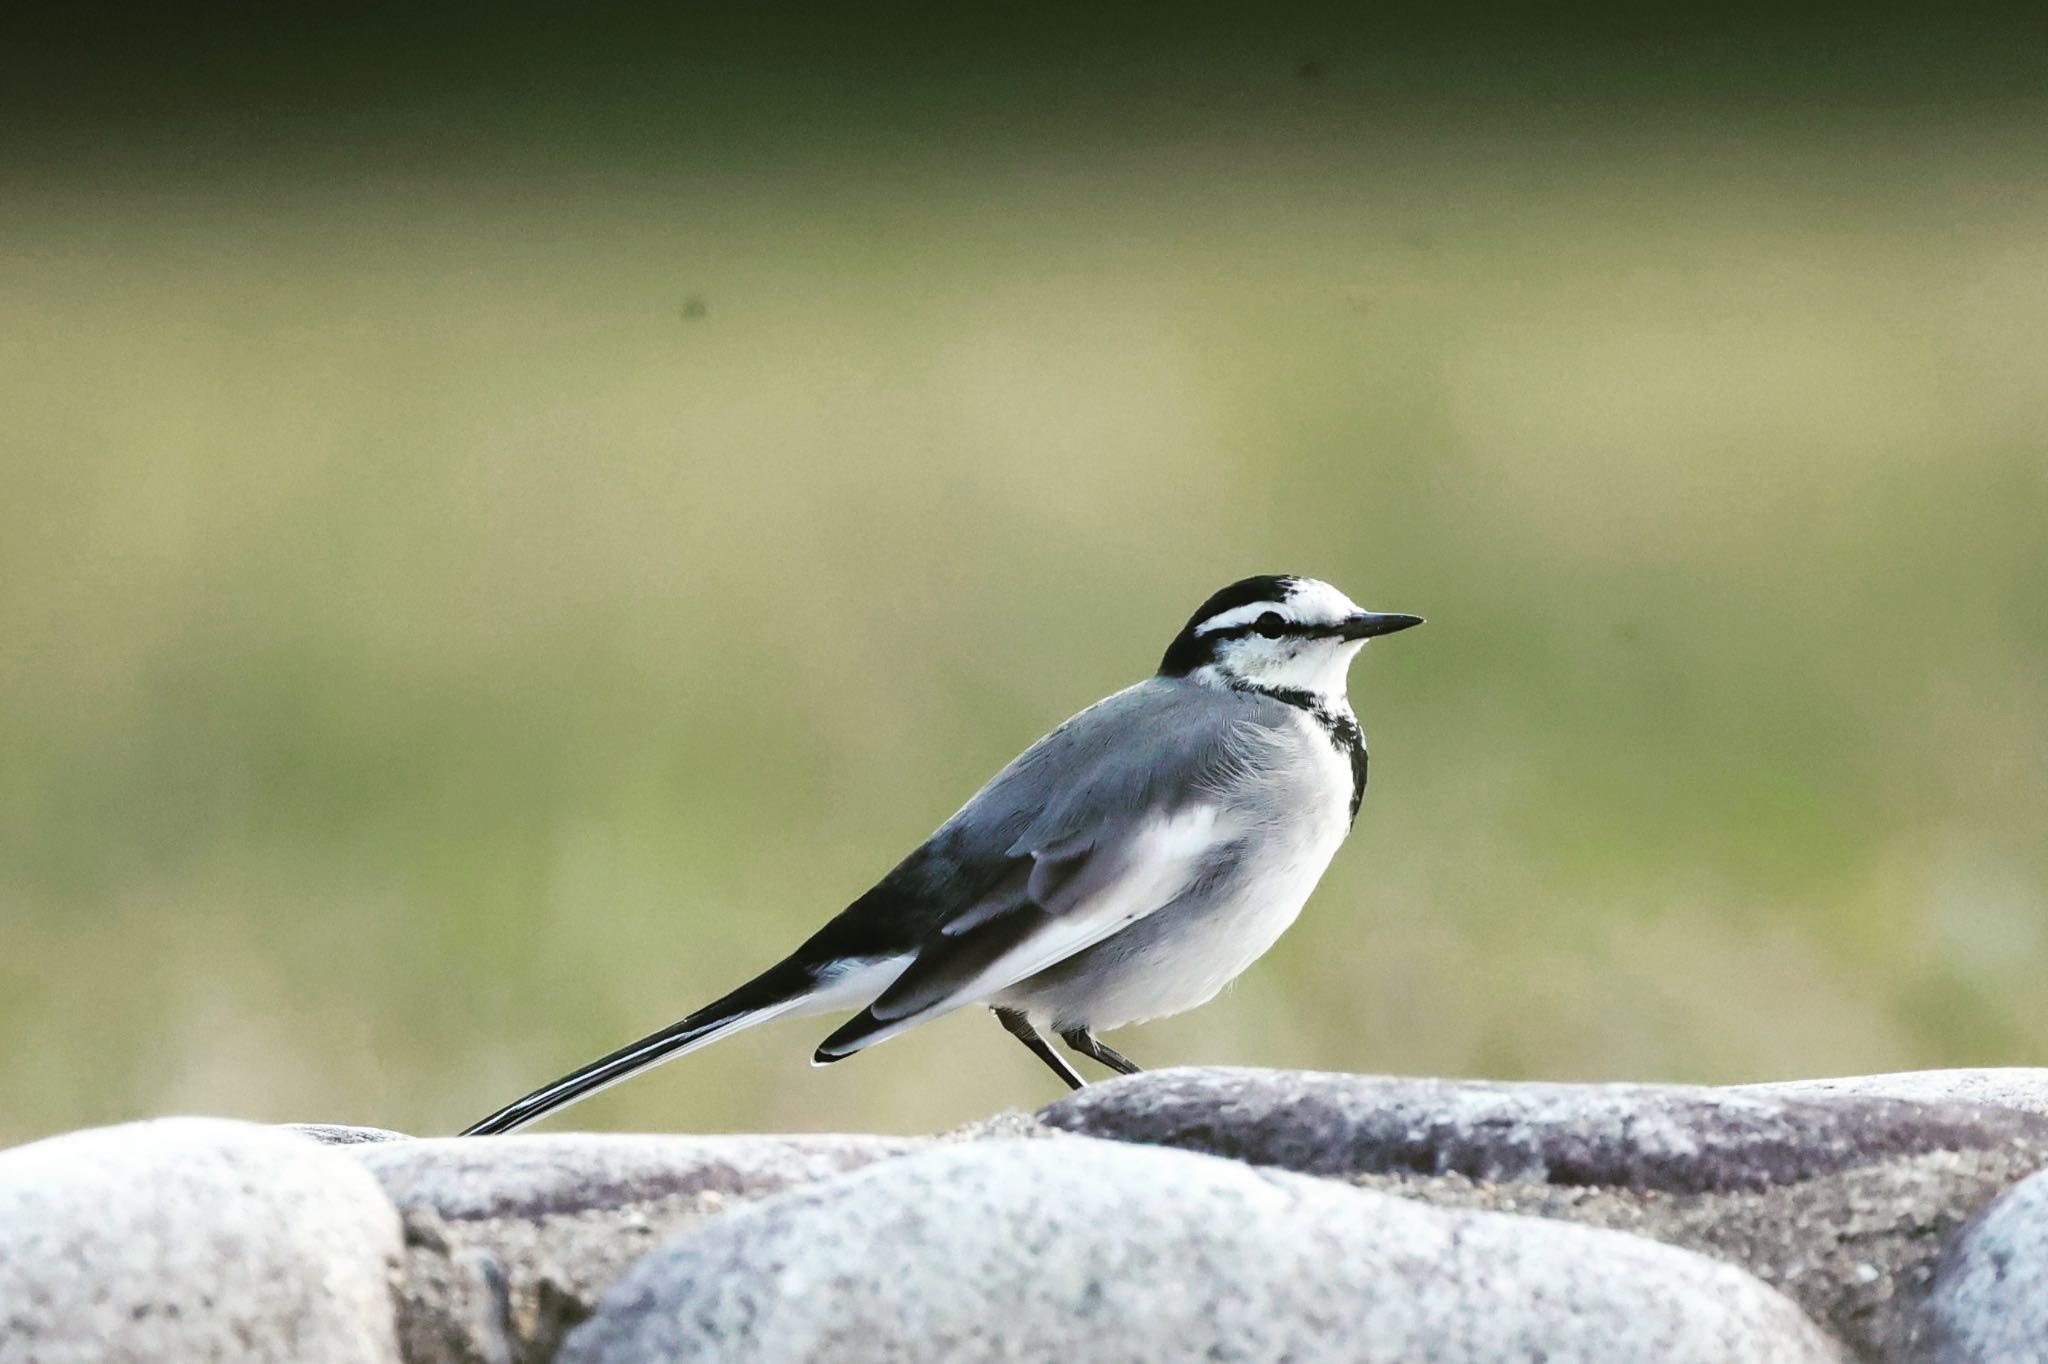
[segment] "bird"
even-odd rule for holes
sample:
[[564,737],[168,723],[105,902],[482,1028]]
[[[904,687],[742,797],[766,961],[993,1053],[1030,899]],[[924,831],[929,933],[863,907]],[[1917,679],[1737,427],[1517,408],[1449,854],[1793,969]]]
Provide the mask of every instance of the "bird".
[[1367,742],[1346,695],[1350,664],[1369,641],[1424,623],[1418,615],[1366,611],[1327,581],[1271,573],[1240,579],[1207,598],[1172,639],[1155,674],[1080,711],[1006,765],[923,843],[780,962],[681,1020],[578,1068],[474,1123],[463,1136],[507,1133],[672,1058],[780,1016],[858,1010],[817,1047],[813,1064],[833,1063],[960,1007],[979,1003],[1071,1089],[1085,1082],[1045,1036],[1054,1033],[1075,1053],[1125,1075],[1141,1069],[1096,1034],[1203,1005],[1268,950],[1296,918],[1355,821],[1368,779]]

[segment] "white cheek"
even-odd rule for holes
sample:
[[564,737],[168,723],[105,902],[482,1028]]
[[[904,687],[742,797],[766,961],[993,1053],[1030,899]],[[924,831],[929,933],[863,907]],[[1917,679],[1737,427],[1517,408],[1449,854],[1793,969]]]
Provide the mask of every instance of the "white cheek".
[[1364,641],[1341,644],[1276,644],[1262,640],[1239,649],[1225,662],[1241,677],[1266,686],[1305,691],[1319,695],[1342,696],[1346,689],[1348,667]]
[[1349,651],[1326,649],[1309,649],[1285,660],[1275,669],[1276,673],[1285,679],[1285,685],[1298,687],[1319,694],[1341,694],[1345,689]]

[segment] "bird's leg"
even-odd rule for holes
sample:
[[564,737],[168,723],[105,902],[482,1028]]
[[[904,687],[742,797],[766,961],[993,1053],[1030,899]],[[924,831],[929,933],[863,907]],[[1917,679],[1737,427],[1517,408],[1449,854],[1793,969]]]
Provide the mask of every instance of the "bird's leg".
[[1062,1031],[1060,1035],[1070,1048],[1124,1075],[1140,1073],[1143,1068],[1101,1042],[1086,1027]]
[[992,1010],[1004,1029],[1028,1048],[1071,1088],[1077,1090],[1083,1087],[1084,1081],[1033,1027],[1021,1011],[997,1007]]

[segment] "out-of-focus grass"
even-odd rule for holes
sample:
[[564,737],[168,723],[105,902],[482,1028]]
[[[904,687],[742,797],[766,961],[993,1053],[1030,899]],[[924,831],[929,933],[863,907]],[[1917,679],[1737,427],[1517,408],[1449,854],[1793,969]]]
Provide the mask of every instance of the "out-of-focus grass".
[[[1356,833],[1292,935],[1208,1009],[1116,1039],[1141,1059],[1518,1075],[1722,1080],[2043,1057],[2048,912],[2048,156],[2010,128],[1809,127],[1792,120],[1708,132],[1680,121],[1601,136],[1475,125],[1376,141],[1261,128],[852,168],[834,160],[470,176],[424,169],[326,185],[276,172],[12,185],[0,245],[0,1037],[0,1139],[170,1109],[445,1130],[737,983],[866,886],[1018,748],[1083,703],[1148,671],[1180,618],[1213,587],[1248,571],[1308,571],[1431,624],[1371,652],[1353,675],[1376,777]],[[576,1110],[585,1125],[926,1129],[1053,1096],[1036,1063],[971,1010],[829,1071],[804,1065],[823,1024],[779,1024],[689,1059]]]

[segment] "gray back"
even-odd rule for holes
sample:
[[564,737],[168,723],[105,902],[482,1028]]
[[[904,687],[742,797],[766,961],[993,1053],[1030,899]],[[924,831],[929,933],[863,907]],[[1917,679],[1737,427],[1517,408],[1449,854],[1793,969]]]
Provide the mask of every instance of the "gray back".
[[1198,801],[1284,806],[1283,797],[1310,777],[1302,753],[1298,712],[1281,702],[1252,692],[1229,691],[1180,679],[1154,677],[1097,702],[1043,737],[997,774],[921,846],[805,945],[824,952],[912,948],[947,922],[993,895],[1015,893],[1031,869],[1031,852],[1066,842],[1110,837],[1133,822]]

